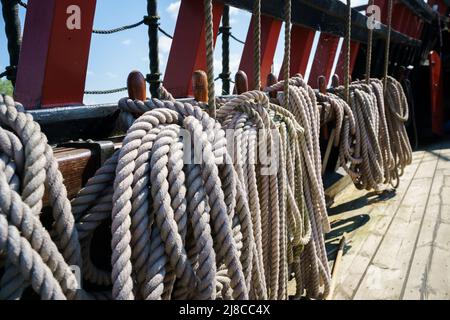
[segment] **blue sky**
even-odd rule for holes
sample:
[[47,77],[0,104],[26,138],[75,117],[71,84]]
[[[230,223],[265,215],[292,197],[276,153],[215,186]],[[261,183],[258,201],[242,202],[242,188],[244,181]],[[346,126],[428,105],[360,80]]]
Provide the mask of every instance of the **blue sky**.
[[[140,27],[111,35],[101,35],[93,34],[86,83],[86,90],[96,90],[116,88],[125,86],[128,73],[135,69],[139,70],[144,74],[148,73],[149,68],[148,51],[148,39],[146,25],[141,25]],[[146,14],[146,0],[97,0],[97,4],[94,28],[99,29],[108,29],[137,22]],[[179,7],[180,0],[158,0],[159,14],[161,18],[161,27],[169,33],[173,34]],[[232,8],[230,12],[232,29],[232,33],[240,39],[245,40],[251,16],[250,13]],[[243,49],[243,45],[231,39],[231,63],[230,67],[233,74],[237,71]],[[121,93],[104,96],[94,95],[85,96],[84,104],[92,104],[114,102],[121,98],[126,93]],[[171,44],[170,39],[160,33],[160,50],[161,72],[164,73]],[[4,32],[0,32],[0,71],[4,69],[9,63],[6,47],[6,40]],[[283,32],[282,30],[274,61],[274,71],[278,72],[282,62],[283,52]],[[219,36],[215,52],[215,70],[218,75],[221,71],[221,40]],[[352,5],[356,6],[367,2],[367,0],[352,0]],[[21,8],[20,13],[22,24],[25,18],[25,9]],[[221,91],[221,82],[216,81],[217,93]],[[0,18],[0,30],[4,30],[4,21]]]

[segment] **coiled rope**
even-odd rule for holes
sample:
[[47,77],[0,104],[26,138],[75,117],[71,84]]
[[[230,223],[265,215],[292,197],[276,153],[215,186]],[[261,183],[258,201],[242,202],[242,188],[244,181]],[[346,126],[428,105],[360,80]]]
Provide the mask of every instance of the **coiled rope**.
[[[366,81],[357,81],[350,84],[347,90],[344,86],[333,89],[335,94],[329,93],[325,95],[316,92],[318,100],[324,107],[329,106],[336,122],[336,129],[339,140],[334,143],[339,146],[339,163],[349,174],[357,188],[371,190],[380,190],[381,186],[391,184],[394,188],[398,187],[400,177],[403,173],[404,167],[411,163],[412,152],[404,124],[408,118],[408,106],[406,98],[400,84],[394,79],[387,76],[389,60],[389,33],[387,39],[385,61],[385,84],[379,80],[370,78],[371,53],[372,41],[371,31],[369,27],[369,36],[368,51],[366,62]],[[389,16],[392,17],[392,2],[389,6]],[[346,61],[350,60],[348,55]]]
[[[312,234],[312,239],[305,248],[300,257],[301,265],[301,271],[304,281],[301,285],[305,288],[308,295],[312,297],[323,297],[328,294],[330,282],[330,275],[324,242],[323,235],[331,229],[328,220],[323,184],[321,176],[321,160],[319,139],[320,133],[320,116],[314,90],[299,76],[289,79],[289,100],[288,111],[292,113],[295,119],[304,130],[304,137],[300,142],[300,152],[303,171],[303,187],[306,206],[311,224]],[[266,89],[267,92],[279,91],[285,89],[285,82],[282,81]],[[280,106],[285,104],[286,98],[282,95],[274,101]]]
[[[0,233],[2,238],[0,255],[7,255],[4,272],[0,284],[0,297],[4,299],[18,299],[28,283],[45,299],[86,297],[83,291],[76,290],[78,283],[68,265],[81,267],[81,252],[76,228],[65,186],[52,150],[37,124],[33,121],[31,116],[20,111],[22,106],[16,105],[10,97],[0,96],[0,166],[5,170],[0,170]],[[43,203],[44,189],[47,189],[52,209],[53,223],[49,232],[42,224],[39,218]]]

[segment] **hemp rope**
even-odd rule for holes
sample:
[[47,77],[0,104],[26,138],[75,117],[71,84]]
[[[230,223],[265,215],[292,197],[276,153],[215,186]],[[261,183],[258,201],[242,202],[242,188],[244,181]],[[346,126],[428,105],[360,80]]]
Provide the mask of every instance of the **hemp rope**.
[[214,39],[213,32],[214,34],[213,19],[213,9],[212,0],[203,0],[204,6],[205,28],[206,55],[207,76],[208,82],[208,99],[209,113],[211,117],[215,118],[216,113],[215,96],[214,68]]
[[[300,256],[297,272],[301,274],[304,281],[298,285],[297,289],[301,291],[305,288],[307,296],[317,298],[323,297],[327,295],[330,283],[330,274],[324,241],[324,234],[330,230],[321,175],[321,161],[319,140],[320,130],[320,117],[314,90],[300,77],[300,76],[289,79],[289,111],[293,114],[294,118],[304,130],[304,138],[300,140],[299,152],[303,169],[303,187],[306,206],[311,224],[312,239],[305,247]],[[285,87],[285,80],[266,89],[267,92],[279,91]],[[286,98],[281,95],[277,104],[284,105]]]
[[[243,94],[233,99],[218,110],[218,118],[227,130],[233,130],[236,148],[233,153],[235,158],[234,163],[240,179],[244,181],[250,200],[250,207],[254,221],[256,245],[259,253],[258,257],[264,261],[264,266],[268,295],[272,299],[287,299],[287,284],[289,277],[289,272],[295,264],[299,265],[302,248],[308,243],[311,236],[311,229],[304,205],[303,192],[301,159],[299,146],[303,130],[288,111],[275,105],[270,104],[267,96],[259,91],[251,91]],[[303,281],[301,274],[296,272],[296,283],[300,289]],[[271,170],[264,172],[267,168],[274,165],[278,166],[276,173]],[[272,154],[271,159],[274,163],[266,162],[267,158],[266,153]],[[257,166],[257,160],[260,156],[262,165]],[[299,289],[296,295],[301,296],[304,292]],[[254,145],[258,145],[260,150],[258,155]],[[260,138],[259,143],[255,142],[258,134]],[[289,146],[293,147],[292,154]]]
[[261,90],[261,0],[254,0],[253,14],[254,22],[254,36],[253,34],[254,40],[254,72],[255,90]]
[[[371,70],[372,60],[373,40],[373,26],[372,26],[368,28],[368,39],[367,43],[366,64],[366,83],[370,85]],[[369,0],[368,7],[372,8],[374,4],[374,0]],[[370,18],[370,19],[374,19],[373,14],[372,14]]]
[[[0,296],[4,299],[19,299],[24,289],[29,282],[42,298],[63,298],[57,291],[62,290],[66,298],[88,298],[83,290],[76,290],[77,282],[68,264],[75,265],[81,268],[81,251],[66,189],[62,182],[62,177],[52,151],[38,125],[33,121],[31,116],[20,111],[24,107],[15,104],[11,97],[0,96],[0,143],[1,157],[6,170],[0,174],[0,215],[8,220],[7,224],[3,223],[1,233],[11,235],[11,239],[19,239],[13,235],[17,230],[21,234],[20,246],[3,243],[9,248],[15,251],[14,254],[7,248],[6,253],[10,259],[5,262],[5,271],[0,283]],[[39,220],[44,194],[44,185],[48,191],[54,221],[49,233]],[[23,259],[30,259],[30,255],[34,256],[25,268]],[[54,288],[50,296],[49,288]],[[61,287],[56,289],[55,282]],[[50,237],[50,232],[53,236],[54,240]]]
[[385,57],[384,64],[383,79],[384,88],[388,87],[387,86],[387,81],[389,65],[390,51],[390,46],[392,30],[392,24],[393,4],[393,0],[388,0],[388,8],[387,25],[388,29],[387,34],[385,48]]

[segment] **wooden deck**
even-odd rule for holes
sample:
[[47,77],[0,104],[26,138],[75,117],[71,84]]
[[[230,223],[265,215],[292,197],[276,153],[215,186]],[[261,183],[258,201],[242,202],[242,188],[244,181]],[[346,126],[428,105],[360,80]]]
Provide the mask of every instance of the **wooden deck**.
[[436,144],[421,151],[415,152],[413,164],[407,168],[397,191],[387,191],[380,195],[356,190],[352,185],[339,194],[329,212],[333,229],[326,239],[330,260],[334,260],[337,243],[344,231],[348,233],[348,241],[336,284],[335,299],[388,299],[392,300],[405,299],[450,299],[450,141]]

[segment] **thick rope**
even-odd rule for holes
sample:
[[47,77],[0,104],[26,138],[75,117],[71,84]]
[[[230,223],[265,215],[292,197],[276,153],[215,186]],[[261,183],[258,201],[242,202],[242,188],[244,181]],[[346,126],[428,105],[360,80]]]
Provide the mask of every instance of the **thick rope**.
[[208,99],[209,113],[211,117],[215,118],[216,113],[215,96],[214,70],[214,39],[213,32],[214,34],[213,17],[213,9],[212,0],[203,0],[204,6],[205,30],[206,54],[207,77],[208,81]]
[[347,0],[347,24],[346,33],[344,38],[345,48],[345,56],[344,77],[345,99],[348,102],[350,98],[349,85],[350,87],[350,80],[351,74],[350,74],[351,44],[351,39],[352,17],[352,13],[351,0]]
[[253,14],[254,24],[254,36],[253,34],[254,40],[254,74],[255,90],[261,90],[261,0],[254,0]]
[[[71,265],[82,267],[81,252],[75,225],[63,180],[51,148],[47,145],[45,136],[41,132],[39,127],[30,116],[19,111],[23,106],[16,105],[12,99],[8,97],[0,96],[0,123],[2,128],[0,132],[0,143],[1,152],[15,164],[15,181],[10,188],[4,184],[2,188],[2,213],[7,216],[11,216],[12,221],[25,237],[44,237],[47,233],[38,220],[42,207],[45,186],[48,191],[54,222],[52,229],[56,245],[48,236],[45,247],[41,247],[42,241],[32,243],[33,248],[42,254],[45,263],[50,263],[49,267],[54,271],[61,270],[55,268],[65,264],[64,260]],[[7,265],[7,271],[1,281],[0,295],[5,298],[13,297],[18,293],[18,289],[26,285],[25,279],[19,273],[15,273],[8,269],[12,265]],[[68,290],[64,281],[68,279],[65,271],[59,272],[56,276],[57,281],[61,282],[66,293],[70,293],[71,298],[75,296],[76,292]],[[56,246],[61,252],[64,258],[60,256]],[[14,292],[7,290],[14,287]]]
[[[290,90],[289,104],[288,109],[293,114],[294,118],[304,130],[304,137],[296,148],[301,156],[301,164],[303,175],[303,186],[306,207],[311,225],[311,241],[305,246],[303,251],[293,251],[293,257],[298,259],[294,265],[296,275],[303,280],[297,282],[297,291],[300,296],[306,289],[306,296],[317,298],[326,296],[330,283],[330,275],[324,241],[324,233],[330,230],[321,175],[321,162],[319,138],[320,132],[320,116],[314,91],[301,77],[296,77],[289,80]],[[285,85],[286,80],[267,89],[268,92],[281,90]],[[281,97],[277,104],[284,105],[285,97]]]
[[284,68],[283,70],[285,82],[284,83],[284,94],[285,100],[283,105],[287,110],[289,107],[289,99],[290,95],[289,92],[290,88],[288,79],[290,78],[290,71],[291,37],[291,0],[285,0],[284,8],[285,22],[285,27],[284,50]]
[[388,87],[387,86],[390,55],[391,34],[392,32],[392,22],[393,4],[393,0],[388,0],[388,9],[387,24],[388,30],[386,38],[384,63],[383,76],[384,81],[383,79],[384,88]]
[[[371,25],[368,29],[367,54],[366,52],[366,83],[370,85],[371,70],[372,60],[373,40],[373,29],[374,25]],[[374,0],[369,0],[368,7],[372,9],[374,2]],[[368,18],[372,20],[371,21],[375,22],[374,19],[373,13],[372,13],[370,18]]]

